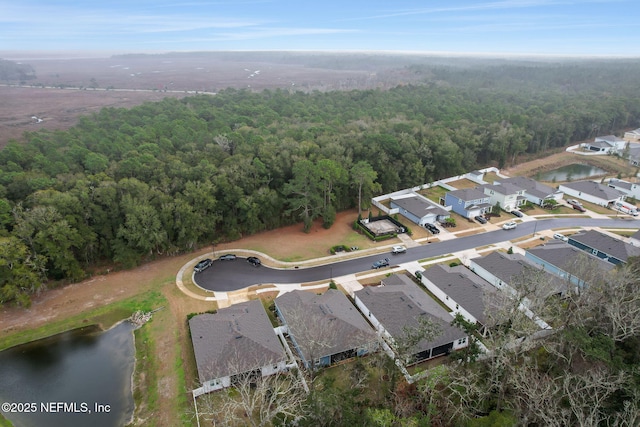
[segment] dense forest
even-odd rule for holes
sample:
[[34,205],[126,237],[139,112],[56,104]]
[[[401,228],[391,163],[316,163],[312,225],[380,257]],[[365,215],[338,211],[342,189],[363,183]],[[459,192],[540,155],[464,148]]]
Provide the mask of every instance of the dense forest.
[[129,110],[109,108],[81,119],[78,125],[67,131],[26,133],[23,141],[13,141],[0,152],[0,220],[3,236],[0,241],[0,301],[29,304],[29,296],[48,280],[80,280],[90,266],[103,262],[130,267],[149,257],[192,250],[199,245],[226,240],[302,221],[307,228],[318,217],[329,227],[338,211],[358,205],[360,194],[364,205],[374,192],[396,190],[489,165],[504,166],[515,162],[521,154],[539,154],[574,142],[640,126],[640,62],[623,60],[555,63],[504,62],[475,64],[416,64],[405,69],[416,83],[383,90],[302,93],[289,90],[269,90],[258,93],[228,88],[214,96],[204,95],[145,104]]

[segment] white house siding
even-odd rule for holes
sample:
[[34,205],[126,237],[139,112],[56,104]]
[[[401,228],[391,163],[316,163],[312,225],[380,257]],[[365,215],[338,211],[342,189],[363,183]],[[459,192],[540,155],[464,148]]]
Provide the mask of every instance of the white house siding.
[[640,128],[634,130],[633,131],[625,132],[623,139],[626,141],[631,142],[640,142]]
[[472,260],[470,260],[469,265],[469,269],[480,277],[485,280],[498,289],[504,289],[505,284],[498,278],[490,272],[485,269],[477,264]]
[[640,200],[640,186],[637,184],[615,179],[609,179],[608,186],[624,193],[627,195]]
[[[607,207],[610,201],[608,200],[602,199],[583,192],[575,190],[571,188],[560,185],[559,189],[563,191],[567,196],[572,197],[579,198],[586,201],[602,206]],[[622,200],[622,197],[619,198],[615,200]]]

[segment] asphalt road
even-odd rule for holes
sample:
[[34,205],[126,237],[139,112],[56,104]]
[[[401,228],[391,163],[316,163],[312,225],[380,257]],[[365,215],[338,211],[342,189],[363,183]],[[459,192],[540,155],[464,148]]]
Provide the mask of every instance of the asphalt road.
[[303,268],[274,269],[264,266],[254,267],[243,258],[238,258],[233,261],[223,261],[215,260],[212,266],[203,272],[194,274],[194,281],[202,288],[214,291],[231,291],[262,283],[276,283],[280,284],[312,282],[370,270],[373,262],[383,258],[389,258],[391,266],[412,261],[429,258],[518,238],[552,228],[591,227],[616,228],[640,228],[640,221],[632,219],[557,218],[519,223],[517,228],[512,230],[499,230],[427,244],[409,249],[404,254],[392,255],[390,252],[313,267]]

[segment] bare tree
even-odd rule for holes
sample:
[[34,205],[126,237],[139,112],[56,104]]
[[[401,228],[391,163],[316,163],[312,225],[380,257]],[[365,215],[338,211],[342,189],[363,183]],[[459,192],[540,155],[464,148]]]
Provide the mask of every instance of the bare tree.
[[226,426],[248,426],[260,427],[271,425],[276,418],[284,423],[305,417],[307,412],[305,405],[307,397],[303,383],[295,373],[280,372],[264,377],[254,371],[242,373],[234,376],[232,387],[200,396],[197,400],[197,413],[202,421],[211,422],[215,425]]

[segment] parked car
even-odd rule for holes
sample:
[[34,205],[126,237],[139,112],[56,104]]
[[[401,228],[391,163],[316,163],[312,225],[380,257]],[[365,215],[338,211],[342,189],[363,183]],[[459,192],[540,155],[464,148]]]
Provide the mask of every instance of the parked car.
[[581,205],[572,205],[573,209],[577,210],[581,212],[586,212],[586,209]]
[[195,265],[194,270],[197,273],[204,271],[212,265],[212,260],[210,259],[205,259],[200,261]]
[[222,261],[229,260],[234,260],[238,257],[234,254],[226,254],[221,256],[217,259]]
[[433,234],[439,234],[440,232],[440,231],[435,225],[430,223],[427,223],[423,226]]
[[514,229],[517,227],[517,223],[513,221],[511,221],[504,224],[503,224],[502,228],[505,230],[509,230]]
[[405,246],[393,246],[392,249],[392,254],[394,254],[405,253],[407,250]]
[[576,206],[581,206],[581,202],[578,201],[574,199],[568,199],[567,202],[569,205]]
[[247,262],[248,262],[254,266],[256,267],[261,265],[261,261],[256,257],[251,256],[253,257],[247,257]]
[[481,224],[486,224],[487,222],[487,221],[484,217],[480,216],[475,216],[474,219]]
[[389,266],[389,259],[387,258],[380,260],[373,263],[372,268],[373,269],[378,269],[380,268]]
[[523,216],[522,212],[520,212],[520,211],[515,209],[510,212],[510,213],[517,217],[522,218]]
[[554,233],[553,236],[554,239],[556,239],[564,241],[568,241],[568,238],[562,234],[560,233]]

